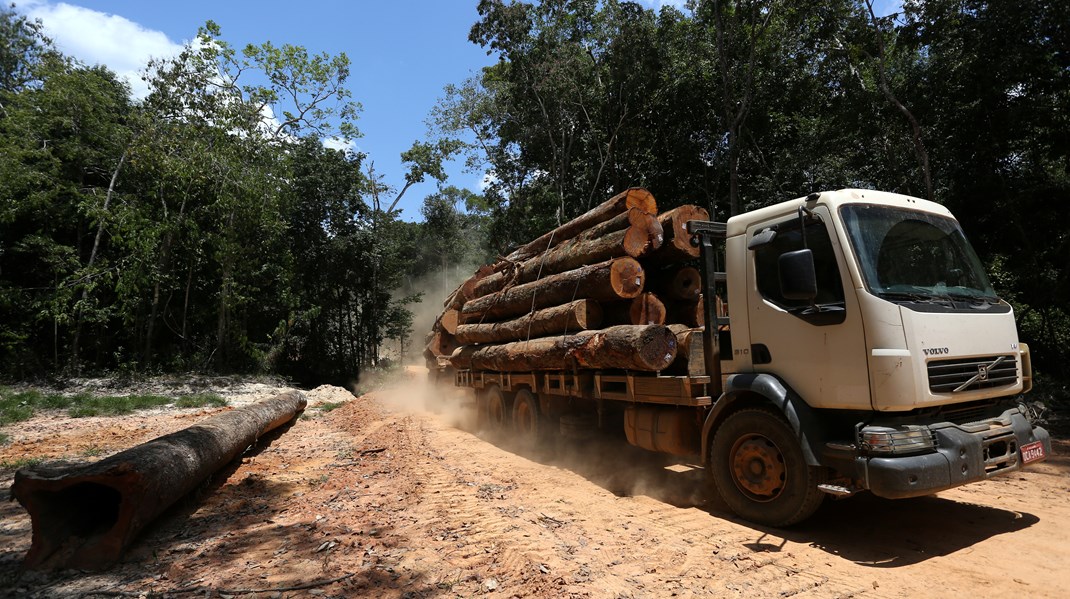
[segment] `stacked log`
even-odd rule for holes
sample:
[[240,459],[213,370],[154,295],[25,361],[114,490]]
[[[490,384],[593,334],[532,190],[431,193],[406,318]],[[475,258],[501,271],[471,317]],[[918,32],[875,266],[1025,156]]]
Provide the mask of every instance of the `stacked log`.
[[691,342],[686,332],[701,324],[701,275],[691,264],[699,254],[686,231],[688,220],[708,220],[708,212],[697,206],[683,206],[658,215],[653,194],[639,187],[620,193],[582,215],[517,248],[494,264],[483,266],[448,297],[431,333],[424,354],[430,366],[450,365],[455,368],[507,372],[583,369],[661,371],[676,363],[680,339]]

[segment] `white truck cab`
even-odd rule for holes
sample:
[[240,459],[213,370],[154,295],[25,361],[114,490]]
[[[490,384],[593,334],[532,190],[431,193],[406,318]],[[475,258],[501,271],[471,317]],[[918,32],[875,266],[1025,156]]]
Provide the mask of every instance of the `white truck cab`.
[[722,494],[733,508],[752,518],[782,496],[786,487],[768,483],[768,479],[793,476],[758,446],[765,441],[779,444],[759,431],[717,444],[727,420],[744,405],[775,404],[802,442],[811,482],[827,494],[848,495],[864,489],[888,498],[924,495],[1013,470],[1051,454],[1048,432],[1032,425],[1016,398],[1030,387],[1029,349],[1018,340],[1012,307],[996,295],[982,265],[950,211],[936,203],[896,194],[856,189],[813,194],[730,218],[725,231],[725,268],[731,319],[731,361],[725,361],[723,394],[714,404],[704,432],[704,452]]

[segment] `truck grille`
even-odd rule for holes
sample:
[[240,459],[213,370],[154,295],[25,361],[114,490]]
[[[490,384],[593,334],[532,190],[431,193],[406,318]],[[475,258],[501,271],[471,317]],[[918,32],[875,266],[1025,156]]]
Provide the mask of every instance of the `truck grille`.
[[928,373],[930,390],[935,393],[948,393],[998,387],[1017,383],[1017,362],[1013,354],[933,361],[928,363]]

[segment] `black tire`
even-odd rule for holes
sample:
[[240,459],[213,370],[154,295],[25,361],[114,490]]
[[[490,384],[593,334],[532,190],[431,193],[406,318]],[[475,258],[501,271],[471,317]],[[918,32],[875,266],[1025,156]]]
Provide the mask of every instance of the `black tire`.
[[540,432],[540,418],[537,400],[529,389],[520,389],[515,395],[512,412],[513,428],[518,440],[524,445],[532,446],[539,440]]
[[485,389],[486,405],[485,423],[488,430],[495,433],[503,432],[506,428],[510,416],[507,402],[504,394],[497,385],[493,385]]
[[806,519],[817,510],[826,495],[816,487],[820,482],[822,470],[808,465],[794,432],[781,414],[767,409],[752,408],[738,411],[728,416],[717,429],[710,447],[709,464],[711,477],[726,506],[742,518],[760,524],[774,526],[788,526]]

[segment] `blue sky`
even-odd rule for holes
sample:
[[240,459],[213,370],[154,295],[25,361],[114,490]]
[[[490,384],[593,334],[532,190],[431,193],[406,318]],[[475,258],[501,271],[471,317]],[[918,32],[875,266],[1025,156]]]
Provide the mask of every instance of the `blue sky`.
[[[220,24],[223,38],[235,47],[266,42],[304,46],[311,52],[346,53],[353,63],[349,87],[364,109],[357,123],[364,136],[355,141],[358,148],[367,153],[387,183],[400,188],[404,170],[398,156],[416,140],[426,138],[425,119],[447,83],[459,83],[493,62],[483,49],[467,40],[470,27],[477,19],[476,0],[402,0],[390,2],[363,0],[340,1],[306,0],[302,2],[265,0],[254,2],[190,0],[178,1],[131,0],[16,0],[16,9],[39,19],[61,50],[89,64],[102,64],[131,80],[135,93],[145,88],[136,75],[150,57],[174,55],[208,19]],[[404,220],[421,220],[419,209],[425,196],[436,191],[434,182],[412,187],[400,204]],[[465,173],[459,160],[448,168],[451,184],[478,190],[483,174]],[[682,5],[684,0],[640,0],[645,6]],[[883,14],[899,4],[898,0],[877,0]]]

